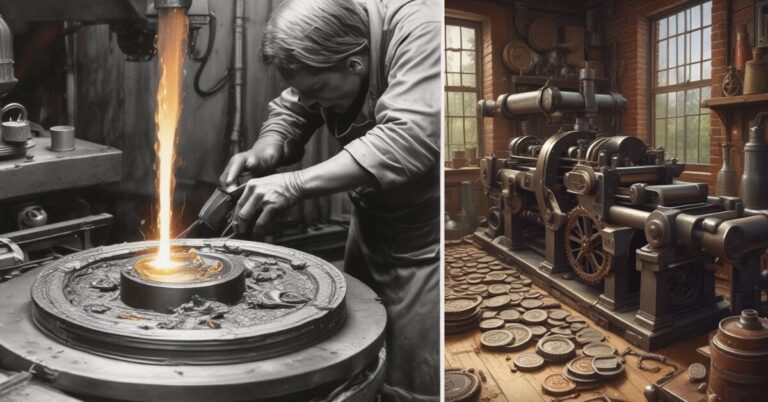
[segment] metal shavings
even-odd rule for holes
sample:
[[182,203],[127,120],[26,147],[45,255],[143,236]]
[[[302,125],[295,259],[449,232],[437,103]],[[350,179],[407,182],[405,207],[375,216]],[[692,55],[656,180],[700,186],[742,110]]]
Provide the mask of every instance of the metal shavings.
[[99,304],[90,304],[83,307],[85,311],[92,313],[98,314],[102,314],[110,310],[111,309],[110,307]]
[[100,290],[102,292],[111,292],[117,290],[119,286],[118,283],[109,278],[103,277],[98,279],[91,282],[90,287]]
[[146,316],[141,315],[134,312],[126,312],[117,315],[118,320],[119,319],[130,320],[149,320],[150,318]]

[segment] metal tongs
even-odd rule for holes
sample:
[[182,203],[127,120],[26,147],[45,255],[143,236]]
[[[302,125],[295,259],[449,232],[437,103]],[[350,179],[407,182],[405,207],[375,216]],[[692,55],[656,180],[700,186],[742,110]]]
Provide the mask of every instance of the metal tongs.
[[211,230],[216,232],[223,229],[220,236],[228,239],[232,238],[236,233],[233,224],[233,212],[238,200],[243,193],[245,188],[245,183],[228,192],[219,188],[217,188],[202,207],[196,220],[176,237],[178,239],[184,238],[194,229],[203,224]]

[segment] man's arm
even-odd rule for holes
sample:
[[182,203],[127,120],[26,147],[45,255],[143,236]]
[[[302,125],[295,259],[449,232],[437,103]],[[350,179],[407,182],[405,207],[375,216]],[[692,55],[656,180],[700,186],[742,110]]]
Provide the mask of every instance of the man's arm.
[[377,103],[375,112],[377,125],[365,135],[347,144],[345,148],[359,164],[374,176],[382,188],[391,188],[423,174],[434,166],[439,158],[440,148],[441,74],[441,42],[442,28],[440,22],[426,22],[410,30],[404,25],[396,31],[389,50],[394,53],[388,75],[388,87]]
[[292,88],[288,88],[268,105],[269,117],[263,125],[257,140],[249,150],[237,154],[232,157],[220,177],[220,184],[222,188],[229,189],[237,185],[237,176],[245,170],[251,171],[256,177],[272,173],[278,167],[298,162],[303,156],[304,146],[316,130],[324,123],[319,109],[308,108],[299,101],[298,92]]

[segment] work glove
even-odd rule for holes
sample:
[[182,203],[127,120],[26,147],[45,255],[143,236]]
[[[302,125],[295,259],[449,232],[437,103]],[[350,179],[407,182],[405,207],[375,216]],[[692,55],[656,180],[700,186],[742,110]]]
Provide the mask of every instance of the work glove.
[[233,227],[237,233],[245,234],[253,227],[252,232],[257,236],[262,236],[268,223],[272,221],[277,214],[284,211],[303,198],[304,188],[300,171],[281,173],[249,180],[246,185],[244,191],[235,208],[233,216]]
[[284,139],[277,135],[262,135],[251,149],[234,155],[230,160],[219,179],[221,188],[229,192],[238,186],[237,178],[241,173],[248,172],[255,177],[261,177],[274,173],[278,167],[299,162],[304,156],[304,145],[292,138]]

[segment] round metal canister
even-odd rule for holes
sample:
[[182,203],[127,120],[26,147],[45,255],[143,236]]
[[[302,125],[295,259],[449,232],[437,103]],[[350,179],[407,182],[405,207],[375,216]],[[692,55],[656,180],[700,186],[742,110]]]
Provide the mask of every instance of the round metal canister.
[[710,340],[711,358],[710,362],[709,393],[714,400],[733,402],[744,402],[762,400],[768,393],[768,340],[768,319],[760,318],[755,310],[743,310],[741,315],[726,318],[721,321],[716,335]]
[[75,128],[71,126],[55,126],[50,128],[51,138],[51,150],[58,152],[63,152],[75,150]]

